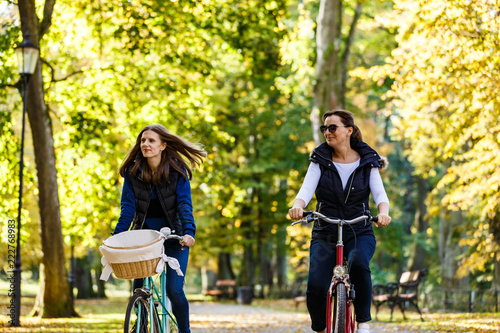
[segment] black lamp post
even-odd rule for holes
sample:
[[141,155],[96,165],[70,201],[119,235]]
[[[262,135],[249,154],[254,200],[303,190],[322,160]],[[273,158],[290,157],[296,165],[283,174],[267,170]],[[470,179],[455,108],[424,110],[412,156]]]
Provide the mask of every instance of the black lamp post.
[[20,249],[21,227],[22,194],[23,188],[24,151],[25,123],[26,115],[27,93],[28,85],[30,76],[34,73],[39,56],[39,50],[30,40],[29,31],[24,37],[23,41],[16,49],[18,61],[18,68],[23,80],[23,104],[22,127],[22,133],[20,159],[20,167],[19,180],[20,178],[18,215],[16,253],[14,274],[15,282],[15,289],[14,294],[15,296],[13,326],[20,326],[19,317],[20,319],[21,288],[21,266]]

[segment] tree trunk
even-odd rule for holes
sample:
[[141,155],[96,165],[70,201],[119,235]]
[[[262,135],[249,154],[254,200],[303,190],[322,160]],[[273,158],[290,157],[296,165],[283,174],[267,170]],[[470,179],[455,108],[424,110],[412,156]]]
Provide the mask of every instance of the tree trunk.
[[[349,29],[347,37],[343,40],[342,31],[342,19],[343,9],[342,0],[321,0],[317,22],[316,42],[317,46],[316,77],[316,84],[314,88],[314,103],[310,118],[312,123],[313,137],[316,144],[320,144],[321,138],[319,134],[320,118],[320,114],[331,109],[343,108],[346,103],[346,87],[348,68],[348,64],[351,46],[353,42],[358,21],[361,15],[361,11],[362,7],[361,2],[357,3],[354,16]],[[344,43],[342,52],[340,51],[342,42]]]
[[316,77],[316,84],[314,88],[314,102],[311,117],[314,141],[318,145],[320,142],[319,128],[320,124],[320,114],[334,107],[337,107],[337,101],[334,92],[334,81],[337,76],[338,66],[339,37],[338,29],[342,8],[342,0],[321,0],[317,22],[316,42],[317,46]]
[[499,256],[498,252],[497,252],[494,259],[494,274],[491,288],[494,290],[499,290],[500,292],[500,260],[498,260]]
[[[252,244],[246,244],[244,247],[244,252],[243,265],[241,273],[241,286],[255,286],[255,274],[256,266],[254,257],[253,248]],[[245,236],[249,236],[248,234]]]
[[416,232],[413,243],[410,250],[410,255],[408,263],[408,270],[410,271],[419,270],[423,268],[426,255],[426,250],[423,244],[422,238],[425,237],[428,224],[426,215],[427,213],[427,207],[425,203],[429,188],[428,179],[420,177],[417,178],[417,205],[415,214],[414,225]]
[[[36,69],[30,80],[27,97],[27,109],[33,140],[37,173],[39,194],[39,203],[41,226],[41,241],[42,245],[44,274],[42,274],[44,289],[43,298],[37,305],[33,312],[45,318],[66,317],[77,315],[72,304],[65,266],[64,249],[58,193],[56,162],[51,122],[44,98],[42,68],[42,63],[39,58]],[[19,7],[22,30],[25,34],[29,30],[33,44],[39,45],[39,41],[44,32],[50,25],[51,13],[54,1],[47,0],[44,9],[44,21],[40,24],[36,12],[34,0],[19,0]]]
[[99,278],[102,273],[102,266],[100,265],[96,268],[95,269],[95,274],[94,278],[96,282],[97,288],[97,292],[96,297],[99,298],[107,298],[105,286],[105,281],[104,281]]
[[235,277],[232,267],[231,260],[231,253],[224,252],[220,252],[218,256],[218,268],[217,277],[219,280],[230,279],[234,279]]
[[[354,40],[357,25],[362,13],[362,6],[361,2],[358,2],[355,9],[355,13],[350,27],[349,32],[344,45],[344,50],[341,56],[340,62],[340,66],[338,82],[338,90],[336,91],[338,103],[338,107],[341,108],[345,107],[346,103],[346,93],[347,91],[346,86],[348,75],[348,64],[350,53],[351,46]],[[341,21],[339,21],[339,27],[338,32],[340,37],[341,29]]]
[[457,258],[463,251],[458,242],[461,237],[461,233],[459,228],[463,223],[463,216],[461,211],[449,211],[445,210],[440,219],[440,229],[439,250],[441,262],[441,267],[442,287],[446,289],[450,289],[467,288],[467,278],[459,279],[455,278],[458,268],[458,262]]
[[46,280],[44,274],[45,270],[42,262],[39,266],[39,279],[38,290],[35,301],[33,309],[31,311],[30,316],[38,316],[42,309],[44,305],[45,280]]
[[[493,236],[493,241],[496,245],[495,248],[498,249],[500,248],[500,212],[496,212],[492,219],[490,219],[490,226],[491,232]],[[492,284],[492,289],[496,290],[500,290],[500,254],[497,250],[493,259],[494,261],[494,274]]]
[[259,297],[263,298],[267,297],[272,286],[272,280],[271,259],[270,255],[272,250],[271,249],[271,243],[263,237],[259,237],[258,244],[259,273],[259,282],[261,286],[260,293]]
[[75,284],[78,290],[76,298],[79,299],[86,299],[93,298],[96,296],[93,289],[92,276],[90,268],[90,264],[88,256],[83,258],[76,258],[75,279]]
[[285,241],[287,233],[286,232],[286,227],[281,227],[276,234],[277,238],[276,245],[277,243],[276,252],[276,269],[275,267],[277,282],[277,286],[280,292],[280,296],[284,296],[284,292],[286,291],[288,282],[287,279],[287,249]]
[[250,215],[252,208],[246,205],[242,209],[242,215],[244,220],[241,224],[241,228],[243,231],[244,245],[244,249],[243,260],[239,280],[240,278],[240,285],[245,286],[249,286],[253,287],[255,284],[255,279],[256,265],[254,255],[253,241],[254,237],[252,233],[252,225],[253,221],[250,220]]

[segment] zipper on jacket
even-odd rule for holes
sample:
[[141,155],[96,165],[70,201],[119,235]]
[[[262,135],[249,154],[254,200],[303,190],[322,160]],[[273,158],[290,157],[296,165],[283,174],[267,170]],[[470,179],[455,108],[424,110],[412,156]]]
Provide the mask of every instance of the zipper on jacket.
[[[143,219],[142,223],[141,224],[140,229],[143,229],[144,227],[145,219],[146,221],[147,211],[148,211],[151,199],[149,199],[148,202]],[[150,193],[151,196],[151,192],[152,188],[150,184],[147,184],[148,190],[149,188],[148,192]]]
[[354,170],[351,176],[351,183],[350,181],[348,192],[344,203],[346,204],[350,194],[352,186],[353,181],[355,176],[356,170]]
[[157,185],[156,189],[157,195],[158,196],[160,200],[159,200],[166,218],[167,222],[168,223],[172,233],[175,233],[175,230],[174,225],[171,220],[169,216],[168,211],[165,206],[163,199],[163,197],[161,194],[161,192]]

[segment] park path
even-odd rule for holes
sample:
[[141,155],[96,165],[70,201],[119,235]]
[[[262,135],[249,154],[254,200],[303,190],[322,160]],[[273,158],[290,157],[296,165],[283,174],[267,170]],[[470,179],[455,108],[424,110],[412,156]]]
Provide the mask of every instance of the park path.
[[[303,312],[286,312],[246,305],[222,303],[190,303],[190,310],[191,316],[190,320],[192,333],[272,333],[312,333],[308,314]],[[409,333],[429,333],[431,332],[418,331],[388,323],[372,322],[370,326],[371,333],[384,333],[388,332]]]

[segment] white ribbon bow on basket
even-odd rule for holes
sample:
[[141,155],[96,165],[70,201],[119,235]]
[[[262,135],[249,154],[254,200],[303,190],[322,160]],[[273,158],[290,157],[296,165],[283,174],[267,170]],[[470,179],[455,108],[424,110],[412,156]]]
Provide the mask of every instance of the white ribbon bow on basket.
[[169,267],[176,271],[179,276],[184,276],[180,268],[180,265],[177,259],[172,257],[169,257],[162,253],[161,258],[161,259],[158,263],[157,268],[156,266],[156,271],[159,275],[163,270],[166,262],[169,266]]

